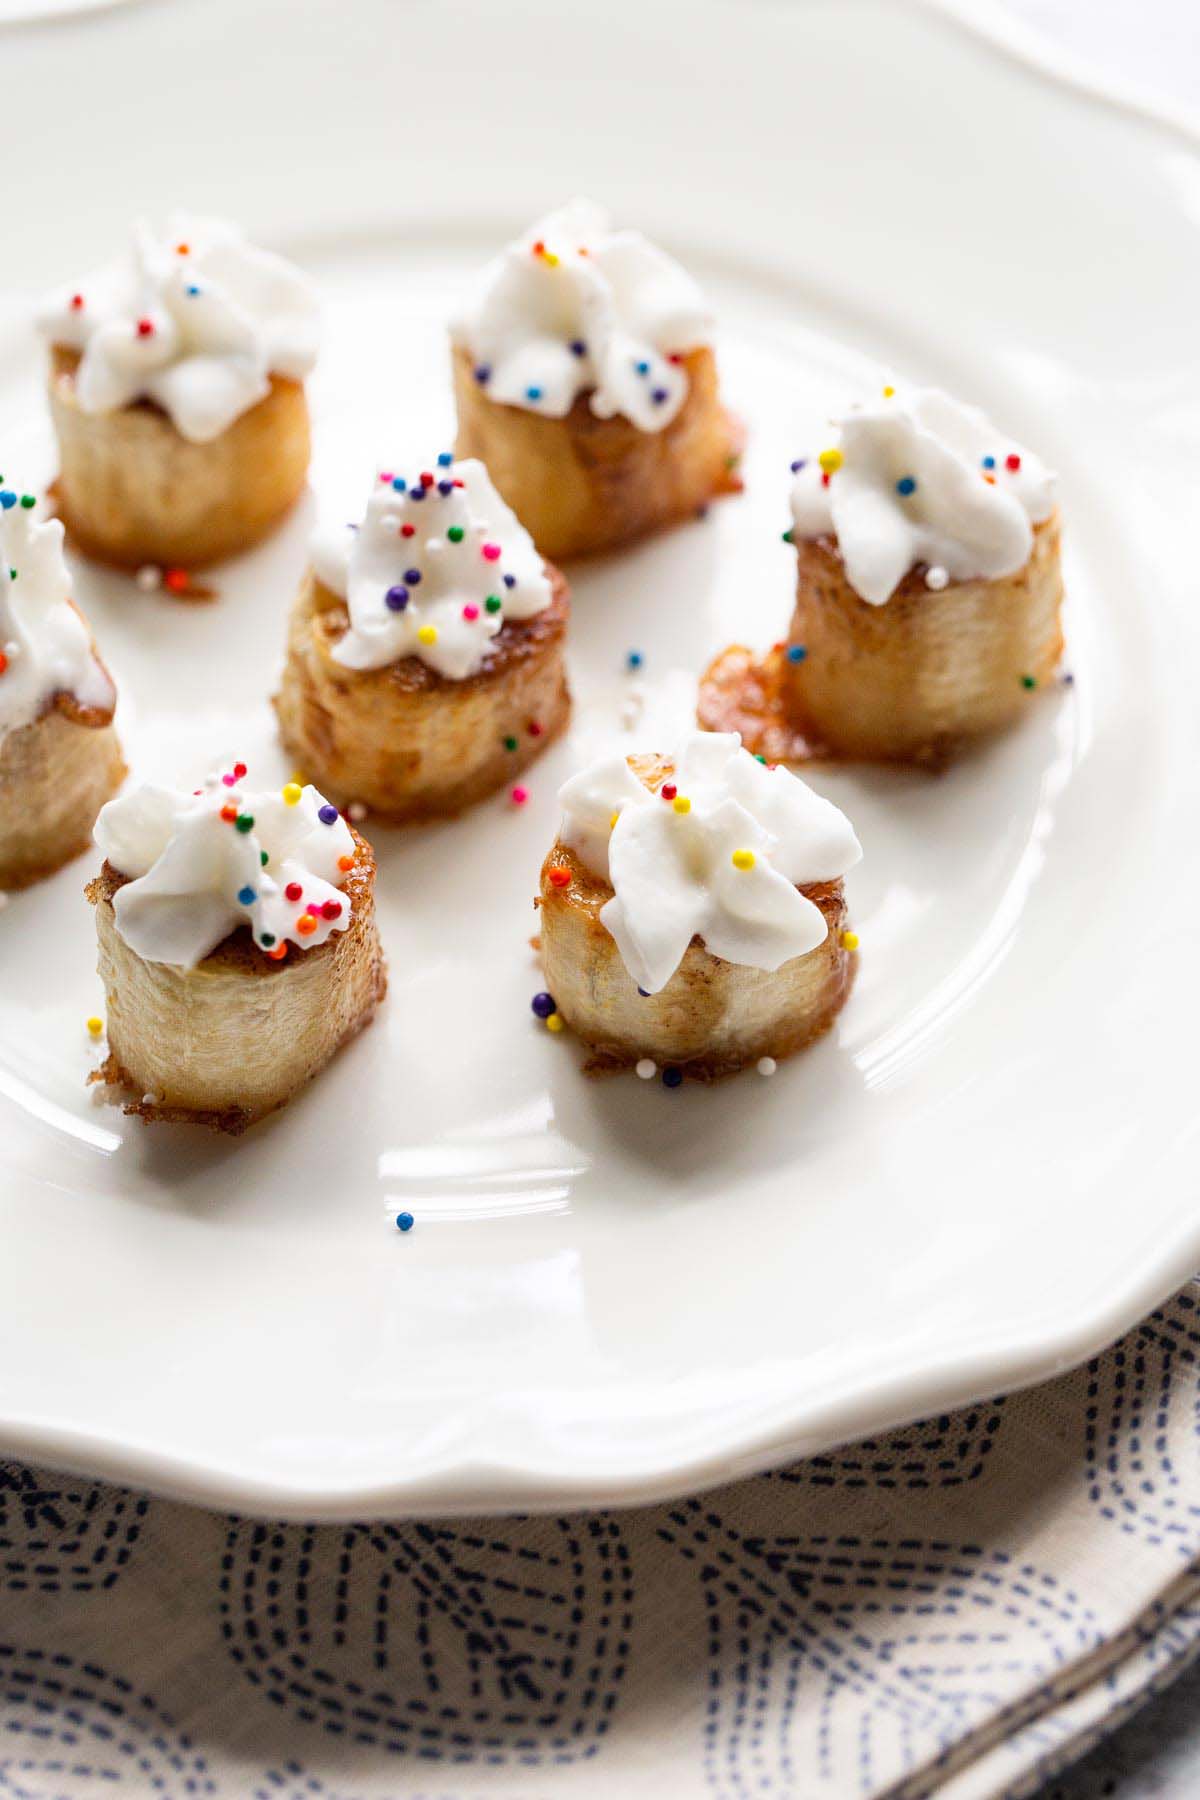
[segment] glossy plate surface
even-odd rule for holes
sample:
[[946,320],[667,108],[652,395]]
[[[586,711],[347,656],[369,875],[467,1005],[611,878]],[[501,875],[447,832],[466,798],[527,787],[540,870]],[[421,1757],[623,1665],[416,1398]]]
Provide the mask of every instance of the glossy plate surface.
[[[363,3],[351,9],[186,0],[6,37],[6,129],[36,179],[9,183],[0,361],[5,473],[41,481],[53,470],[26,310],[42,286],[104,257],[136,205],[224,210],[313,269],[328,299],[327,352],[312,386],[321,502],[354,509],[380,461],[424,460],[452,431],[442,324],[467,271],[524,220],[576,190],[591,192],[684,255],[719,303],[724,385],[750,426],[746,495],[646,547],[575,574],[574,731],[531,772],[523,811],[498,799],[451,826],[375,837],[392,992],[375,1026],[285,1113],[236,1142],[130,1121],[88,1099],[86,1015],[101,1007],[83,862],[7,905],[0,926],[0,1449],[251,1511],[330,1517],[630,1501],[693,1487],[1050,1373],[1101,1346],[1200,1264],[1192,1030],[1200,950],[1195,906],[1198,741],[1195,498],[1200,470],[1200,365],[1195,322],[1200,160],[1187,137],[1031,70],[938,11],[882,3],[674,6],[581,8]],[[866,856],[847,886],[863,953],[860,979],[835,1035],[767,1080],[752,1073],[711,1091],[581,1077],[577,1046],[535,1024],[532,896],[564,775],[606,741],[657,746],[688,716],[695,672],[721,643],[778,636],[790,609],[786,465],[846,397],[891,375],[935,380],[977,401],[1059,468],[1068,532],[1070,687],[1032,698],[1025,726],[941,779],[847,770],[815,778],[856,820]],[[266,781],[286,774],[266,709],[316,507],[312,499],[267,548],[219,571],[216,603],[184,607],[80,565],[77,589],[122,689],[121,724],[136,775],[192,776],[239,755]],[[623,735],[629,649],[643,652],[641,725]]]

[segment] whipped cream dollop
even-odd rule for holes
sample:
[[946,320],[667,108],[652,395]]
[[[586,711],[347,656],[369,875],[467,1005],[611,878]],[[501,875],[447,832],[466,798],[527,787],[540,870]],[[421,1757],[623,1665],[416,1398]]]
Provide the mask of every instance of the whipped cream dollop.
[[79,706],[111,716],[116,698],[113,683],[96,655],[89,629],[71,599],[71,583],[63,552],[64,530],[59,520],[39,521],[35,514],[35,497],[0,484],[0,736],[34,721],[56,694],[71,695]]
[[823,913],[798,887],[838,879],[859,861],[862,852],[852,826],[840,810],[782,767],[767,768],[742,747],[739,734],[697,733],[687,736],[673,761],[673,771],[655,791],[647,788],[622,754],[604,757],[569,780],[559,792],[564,814],[559,837],[594,874],[610,882],[615,892],[598,915],[613,937],[631,977],[648,993],[658,993],[675,973],[694,935],[723,960],[770,971],[822,944],[828,933]]
[[444,452],[433,467],[411,476],[382,471],[361,524],[322,530],[313,543],[313,571],[326,587],[346,600],[351,623],[332,650],[333,659],[354,670],[376,669],[413,655],[447,679],[460,680],[480,670],[491,642],[508,619],[529,619],[549,604],[552,586],[530,535],[495,490],[482,463],[471,458],[457,463]]
[[793,535],[803,538],[836,537],[848,582],[870,604],[884,604],[911,568],[926,564],[931,588],[945,587],[948,580],[1001,577],[1017,572],[1031,556],[1034,526],[1054,512],[1054,477],[1036,457],[996,430],[981,411],[959,403],[940,390],[927,388],[901,395],[892,391],[835,419],[836,439],[826,450],[793,463]]
[[238,927],[249,925],[256,946],[278,960],[292,947],[309,950],[350,925],[351,905],[341,890],[355,859],[355,843],[347,823],[313,786],[288,783],[281,791],[251,791],[244,786],[246,767],[238,763],[232,771],[210,776],[202,789],[189,793],[149,783],[104,805],[95,824],[95,841],[112,867],[130,879],[113,895],[117,933],[142,959],[192,969]]
[[578,199],[535,224],[485,269],[470,307],[452,326],[452,339],[473,358],[475,377],[491,399],[561,419],[579,395],[589,391],[591,411],[601,419],[621,414],[645,432],[659,432],[677,415],[686,397],[689,382],[678,358],[711,341],[713,317],[696,282],[671,258],[637,232],[612,230],[606,212],[588,200]]
[[75,378],[75,396],[85,413],[109,413],[140,399],[152,400],[164,410],[183,437],[201,444],[219,437],[240,415],[268,395],[271,374],[302,380],[313,367],[317,352],[318,314],[312,286],[300,272],[277,255],[251,245],[233,225],[218,220],[177,215],[160,237],[142,220],[135,224],[127,258],[51,295],[39,313],[39,326],[50,342],[82,352]]

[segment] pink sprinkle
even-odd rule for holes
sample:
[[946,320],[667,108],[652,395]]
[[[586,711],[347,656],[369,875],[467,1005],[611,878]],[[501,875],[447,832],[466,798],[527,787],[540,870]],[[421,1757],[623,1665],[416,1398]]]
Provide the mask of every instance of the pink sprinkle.
[[511,793],[511,799],[514,805],[522,805],[526,803],[529,797],[528,790],[524,787],[519,785],[512,788]]
[[322,903],[314,902],[307,903],[306,911],[311,915],[315,917],[321,916],[322,912]]
[[391,483],[394,478],[393,472],[389,471],[381,471],[378,478],[381,483]]
[[231,787],[235,785],[236,778],[232,773],[228,773],[222,776],[222,783],[228,787]]
[[463,606],[462,612],[464,619],[473,622],[479,617],[479,607],[471,602]]
[[495,561],[499,559],[501,554],[501,549],[499,545],[492,543],[487,543],[482,546],[482,553],[485,559],[491,561]]

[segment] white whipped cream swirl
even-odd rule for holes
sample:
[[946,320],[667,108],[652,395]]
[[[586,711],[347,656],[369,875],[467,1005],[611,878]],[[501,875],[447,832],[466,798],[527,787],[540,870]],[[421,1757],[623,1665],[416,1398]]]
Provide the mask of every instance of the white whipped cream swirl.
[[72,695],[79,705],[112,715],[116,696],[112,681],[97,658],[88,627],[71,599],[71,583],[63,553],[63,526],[58,520],[37,521],[34,510],[34,497],[0,484],[0,736],[34,721],[57,693]]
[[635,231],[612,231],[607,214],[590,201],[578,199],[533,226],[485,269],[471,306],[452,326],[452,339],[472,356],[476,378],[491,399],[561,419],[580,393],[590,392],[591,411],[602,419],[621,414],[645,432],[659,432],[677,415],[686,397],[689,381],[677,358],[711,341],[713,317],[697,284],[674,260]]
[[455,464],[446,452],[430,467],[407,477],[385,470],[370,498],[361,524],[322,531],[313,543],[313,568],[320,582],[346,600],[351,624],[332,650],[333,659],[355,670],[377,669],[412,655],[449,680],[462,680],[478,671],[505,620],[530,618],[550,604],[551,584],[531,537],[494,488],[482,463],[471,458]]
[[50,342],[81,351],[74,394],[86,413],[109,413],[144,398],[161,406],[182,436],[198,444],[212,441],[269,392],[270,374],[302,380],[314,366],[319,320],[313,291],[306,277],[280,257],[249,244],[235,227],[223,221],[177,215],[164,235],[158,237],[143,220],[135,224],[129,257],[51,295],[39,314],[39,326]]
[[982,412],[957,402],[938,389],[917,389],[905,396],[887,394],[836,419],[837,436],[827,450],[795,462],[791,503],[795,537],[835,536],[849,584],[869,604],[884,604],[911,568],[925,564],[933,577],[930,587],[945,587],[947,579],[996,578],[1016,573],[1031,556],[1034,524],[1047,519],[1054,509],[1054,477],[1037,458],[995,429]]
[[245,789],[239,764],[232,773],[210,776],[202,789],[191,794],[149,783],[104,805],[93,836],[110,865],[130,879],[113,896],[117,933],[141,959],[192,969],[236,929],[248,924],[258,947],[279,959],[291,947],[310,950],[350,924],[351,906],[342,888],[356,855],[353,837],[344,819],[312,785],[262,792]]
[[862,851],[852,827],[842,812],[781,766],[769,770],[741,746],[739,734],[695,733],[684,740],[661,792],[648,790],[622,754],[603,758],[568,781],[559,794],[565,812],[559,838],[596,875],[610,882],[615,892],[598,915],[615,940],[629,974],[646,993],[659,993],[676,971],[694,935],[699,936],[710,953],[730,962],[770,971],[822,944],[828,933],[823,913],[798,887],[838,879],[859,861]]

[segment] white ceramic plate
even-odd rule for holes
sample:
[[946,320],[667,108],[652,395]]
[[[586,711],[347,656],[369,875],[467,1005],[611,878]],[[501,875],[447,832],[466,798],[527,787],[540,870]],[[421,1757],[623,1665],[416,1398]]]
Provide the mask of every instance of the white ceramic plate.
[[[377,1024],[285,1113],[236,1142],[139,1123],[88,1101],[85,1017],[100,1005],[83,862],[9,904],[0,927],[0,1449],[247,1510],[326,1517],[631,1501],[696,1486],[1048,1374],[1100,1347],[1200,1263],[1192,1029],[1198,968],[1195,492],[1200,471],[1200,361],[1196,333],[1200,160],[1186,137],[1032,71],[939,12],[888,4],[511,5],[188,1],[10,34],[5,43],[6,274],[21,277],[0,321],[5,466],[20,480],[51,472],[26,300],[111,249],[133,207],[225,210],[311,267],[328,296],[328,350],[314,384],[317,492],[355,505],[377,460],[439,449],[450,437],[442,322],[465,270],[542,207],[583,189],[658,235],[692,264],[720,303],[725,386],[751,427],[746,496],[641,549],[578,574],[571,663],[579,704],[571,738],[533,769],[523,812],[498,800],[446,828],[376,836],[391,993]],[[688,715],[693,672],[730,637],[769,641],[788,616],[787,462],[835,405],[886,371],[940,382],[980,402],[1059,467],[1069,534],[1071,688],[1036,697],[1024,728],[941,779],[846,770],[818,780],[856,819],[867,854],[848,884],[863,970],[835,1035],[767,1081],[752,1074],[712,1090],[582,1078],[576,1046],[533,1022],[532,894],[565,773],[619,728],[628,649],[643,651],[646,744]],[[309,506],[265,550],[220,572],[218,604],[185,608],[83,567],[78,591],[122,687],[121,724],[137,775],[192,774],[239,754],[265,779],[284,774],[266,708],[312,516]]]

